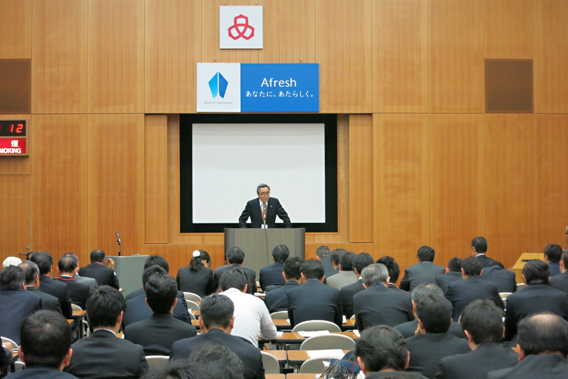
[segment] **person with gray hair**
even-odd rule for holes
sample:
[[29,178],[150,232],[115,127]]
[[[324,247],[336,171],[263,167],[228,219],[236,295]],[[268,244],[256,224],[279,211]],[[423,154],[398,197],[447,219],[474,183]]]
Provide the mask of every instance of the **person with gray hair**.
[[4,269],[5,268],[11,266],[18,266],[23,261],[19,258],[14,256],[9,256],[4,260],[2,265]]
[[41,298],[41,309],[54,311],[62,314],[61,307],[59,301],[56,297],[44,292],[39,291],[40,282],[39,275],[39,269],[37,265],[31,261],[27,260],[22,262],[19,266],[23,271],[25,275],[25,279],[26,289],[27,290],[37,295]]
[[248,227],[246,223],[250,216],[251,223],[250,228],[275,228],[276,215],[283,221],[286,228],[290,228],[291,224],[289,216],[280,203],[278,199],[270,197],[270,187],[266,184],[262,183],[257,186],[257,192],[258,198],[248,201],[239,219],[239,227],[244,228]]
[[389,281],[388,270],[384,264],[372,264],[363,269],[362,274],[362,278],[364,290],[356,294],[353,298],[353,306],[357,328],[361,331],[374,325],[385,324],[385,325],[394,326],[414,319],[410,294],[392,289],[388,287]]

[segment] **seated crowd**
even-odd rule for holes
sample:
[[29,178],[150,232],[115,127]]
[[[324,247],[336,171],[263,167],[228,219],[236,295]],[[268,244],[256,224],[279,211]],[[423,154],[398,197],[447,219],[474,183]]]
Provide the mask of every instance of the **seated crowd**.
[[[58,277],[52,276],[54,260],[45,251],[31,252],[25,262],[13,257],[5,259],[0,276],[0,336],[5,337],[0,355],[0,374],[25,366],[9,374],[7,378],[231,378],[265,378],[261,350],[278,340],[277,328],[270,313],[286,311],[291,329],[304,321],[323,320],[344,328],[350,325],[358,330],[354,349],[325,369],[323,378],[568,378],[568,252],[553,244],[546,246],[543,260],[527,261],[522,270],[523,283],[517,288],[515,274],[487,255],[487,242],[482,236],[472,239],[470,255],[450,259],[446,267],[434,264],[435,250],[425,245],[417,249],[416,264],[407,267],[397,288],[400,269],[393,257],[382,257],[375,262],[371,255],[319,246],[315,259],[305,260],[291,255],[286,245],[276,246],[272,253],[274,263],[261,269],[258,276],[263,296],[257,296],[256,272],[245,266],[245,252],[235,246],[226,252],[224,265],[213,271],[209,254],[203,250],[194,251],[188,266],[180,268],[175,278],[169,274],[169,263],[161,256],[149,256],[142,272],[142,287],[124,296],[120,291],[112,260],[101,250],[93,250],[89,266],[81,267],[78,257],[71,253],[64,254],[57,263]],[[91,332],[78,336],[72,329],[73,308],[85,310]],[[186,298],[188,291],[201,297],[199,319],[188,311]],[[150,356],[169,356],[169,361],[149,370]],[[16,358],[24,363],[14,367]]]

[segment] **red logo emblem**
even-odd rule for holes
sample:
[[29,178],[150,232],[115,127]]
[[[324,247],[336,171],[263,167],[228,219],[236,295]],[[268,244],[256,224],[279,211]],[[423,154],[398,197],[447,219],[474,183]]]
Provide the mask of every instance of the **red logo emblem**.
[[254,35],[254,28],[248,22],[248,17],[241,15],[234,17],[234,23],[228,30],[229,38],[230,36],[233,40],[237,40],[243,38],[246,40],[250,40]]

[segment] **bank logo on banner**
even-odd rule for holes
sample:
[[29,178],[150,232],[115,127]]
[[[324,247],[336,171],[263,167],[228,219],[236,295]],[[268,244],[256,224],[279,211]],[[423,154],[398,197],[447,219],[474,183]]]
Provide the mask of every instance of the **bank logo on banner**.
[[263,49],[263,6],[220,6],[220,49]]
[[236,63],[197,63],[197,112],[240,112],[241,106],[241,95],[240,64]]

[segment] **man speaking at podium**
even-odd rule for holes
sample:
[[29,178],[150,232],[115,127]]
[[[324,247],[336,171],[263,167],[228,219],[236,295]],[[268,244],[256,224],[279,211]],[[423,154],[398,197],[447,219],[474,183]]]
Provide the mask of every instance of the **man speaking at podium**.
[[239,224],[240,228],[247,228],[246,222],[250,216],[251,222],[251,228],[275,228],[276,215],[283,221],[286,228],[291,228],[291,223],[287,213],[276,198],[270,198],[270,187],[266,184],[259,184],[257,187],[258,198],[248,201],[239,219]]

